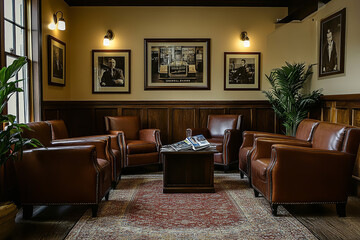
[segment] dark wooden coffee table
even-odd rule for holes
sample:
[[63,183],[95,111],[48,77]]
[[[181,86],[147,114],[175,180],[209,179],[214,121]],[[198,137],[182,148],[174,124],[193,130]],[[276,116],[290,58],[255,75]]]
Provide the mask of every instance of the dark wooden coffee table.
[[204,193],[215,192],[214,185],[214,169],[213,154],[217,152],[216,150],[208,149],[196,151],[190,150],[177,151],[165,148],[161,148],[161,152],[163,160],[163,193]]

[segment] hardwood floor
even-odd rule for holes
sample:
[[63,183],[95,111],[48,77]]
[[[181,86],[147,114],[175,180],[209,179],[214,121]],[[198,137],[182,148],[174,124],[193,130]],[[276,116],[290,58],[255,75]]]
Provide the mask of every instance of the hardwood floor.
[[[347,206],[347,217],[341,219],[337,216],[334,204],[330,205],[289,205],[285,208],[313,233],[317,238],[322,240],[335,239],[360,239],[360,198],[356,197],[350,197]],[[78,206],[52,206],[50,207],[36,207],[34,210],[34,216],[29,220],[22,220],[22,211],[20,210],[16,219],[17,224],[13,235],[10,239],[16,240],[21,239],[64,239],[69,232],[86,210],[86,207]],[[146,170],[140,170],[140,172],[146,173]],[[132,173],[134,171],[127,171]],[[216,179],[216,171],[215,176]]]

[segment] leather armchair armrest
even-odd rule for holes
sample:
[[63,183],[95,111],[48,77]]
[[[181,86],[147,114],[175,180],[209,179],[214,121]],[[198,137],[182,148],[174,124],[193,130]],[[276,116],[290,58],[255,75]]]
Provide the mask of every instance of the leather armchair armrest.
[[76,202],[80,203],[86,201],[96,203],[97,176],[99,171],[99,166],[96,158],[95,147],[87,145],[85,146],[59,147],[38,148],[24,151],[22,160],[15,161],[15,169],[22,202],[29,203],[59,203]]
[[272,148],[271,162],[268,168],[268,173],[270,177],[273,195],[272,196],[272,201],[281,201],[286,202],[296,198],[298,202],[321,201],[325,202],[334,201],[346,201],[350,185],[351,178],[356,156],[354,155],[342,152],[318,149],[296,146],[292,146],[280,144],[275,144]]
[[159,152],[162,145],[160,137],[160,130],[158,129],[141,129],[139,132],[139,136],[140,140],[155,142],[156,144],[157,149]]
[[309,142],[301,140],[293,139],[270,138],[268,138],[264,137],[261,137],[254,139],[253,155],[251,158],[255,160],[261,158],[269,158],[271,157],[271,153],[272,145],[277,144],[283,144],[295,146],[309,147],[313,146]]
[[88,145],[92,145],[96,147],[97,158],[106,159],[104,160],[110,161],[109,148],[109,142],[106,138],[100,139],[73,139],[69,138],[71,139],[66,139],[56,140],[52,141],[52,146],[58,147],[61,146],[75,146]]
[[205,138],[209,138],[211,137],[210,134],[209,130],[206,128],[189,128],[187,129],[186,130],[186,137],[188,137],[202,134]]

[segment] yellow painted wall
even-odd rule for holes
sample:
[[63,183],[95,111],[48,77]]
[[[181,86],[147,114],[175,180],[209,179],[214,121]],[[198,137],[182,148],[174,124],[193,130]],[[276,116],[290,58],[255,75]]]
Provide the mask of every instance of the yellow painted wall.
[[[42,2],[42,33],[43,49],[42,53],[43,81],[43,100],[67,100],[71,99],[71,90],[70,92],[71,85],[69,70],[71,69],[70,60],[69,48],[70,42],[70,32],[71,28],[70,19],[70,7],[62,0],[47,0]],[[48,34],[66,43],[66,86],[64,87],[54,86],[48,85]],[[53,18],[53,14],[58,11],[62,11],[64,13],[64,17],[66,24],[66,31],[54,30],[50,30],[48,27]]]
[[[224,91],[224,51],[245,52],[261,52],[261,86],[265,85],[264,73],[269,72],[271,57],[268,52],[267,36],[275,30],[275,20],[286,16],[287,8],[270,8],[184,7],[65,7],[65,11],[70,11],[69,15],[65,14],[67,27],[66,34],[59,33],[67,45],[67,84],[66,88],[50,87],[44,79],[44,100],[240,100],[265,99],[261,91]],[[191,91],[144,91],[144,38],[211,38],[211,90]],[[94,49],[131,49],[131,94],[92,94],[92,56],[90,52]],[[113,29],[116,38],[111,42],[109,47],[103,47],[102,41],[107,29]],[[241,31],[247,31],[251,42],[251,48],[244,48],[240,39]],[[45,10],[50,8],[45,6],[43,15],[45,20],[49,13]],[[45,34],[50,31],[46,29]]]
[[269,51],[268,54],[271,55],[273,60],[269,62],[271,69],[283,65],[285,61],[292,62],[304,62],[308,64],[318,63],[320,39],[319,40],[320,24],[321,20],[346,7],[346,23],[345,68],[345,73],[340,75],[318,78],[318,65],[313,68],[314,73],[311,83],[311,90],[322,88],[325,95],[348,94],[353,94],[360,93],[360,79],[359,81],[360,71],[359,64],[360,56],[360,0],[333,0],[327,4],[301,22],[288,23],[278,27],[275,31],[268,36],[267,42]]

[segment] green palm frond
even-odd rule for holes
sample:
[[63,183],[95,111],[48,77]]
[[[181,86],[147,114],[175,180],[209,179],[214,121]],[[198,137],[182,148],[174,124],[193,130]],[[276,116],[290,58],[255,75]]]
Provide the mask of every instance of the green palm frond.
[[[30,129],[26,124],[22,124],[16,123],[16,117],[10,114],[6,115],[0,114],[0,124],[7,126],[4,129],[0,130],[0,166],[10,159],[15,159],[17,154],[21,160],[22,156],[23,149],[28,146],[35,147],[39,147],[43,145],[37,140],[35,139],[30,139],[22,138],[21,134],[23,131],[23,129]],[[23,92],[23,89],[18,87],[18,83],[24,80],[16,80],[16,81],[12,79],[20,70],[27,62],[26,58],[22,57],[16,60],[8,67],[3,67],[0,71],[0,112],[2,113],[6,106],[11,96],[17,92]]]
[[270,104],[271,104],[276,115],[281,119],[286,130],[286,135],[295,135],[296,129],[298,125],[303,119],[307,117],[308,112],[319,103],[321,95],[322,89],[313,91],[309,94],[303,94],[302,92],[304,85],[312,75],[312,70],[313,64],[306,67],[304,63],[297,63],[291,64],[285,61],[285,65],[279,68],[274,69],[269,75],[265,75],[269,82],[272,88],[267,91],[263,91]]

